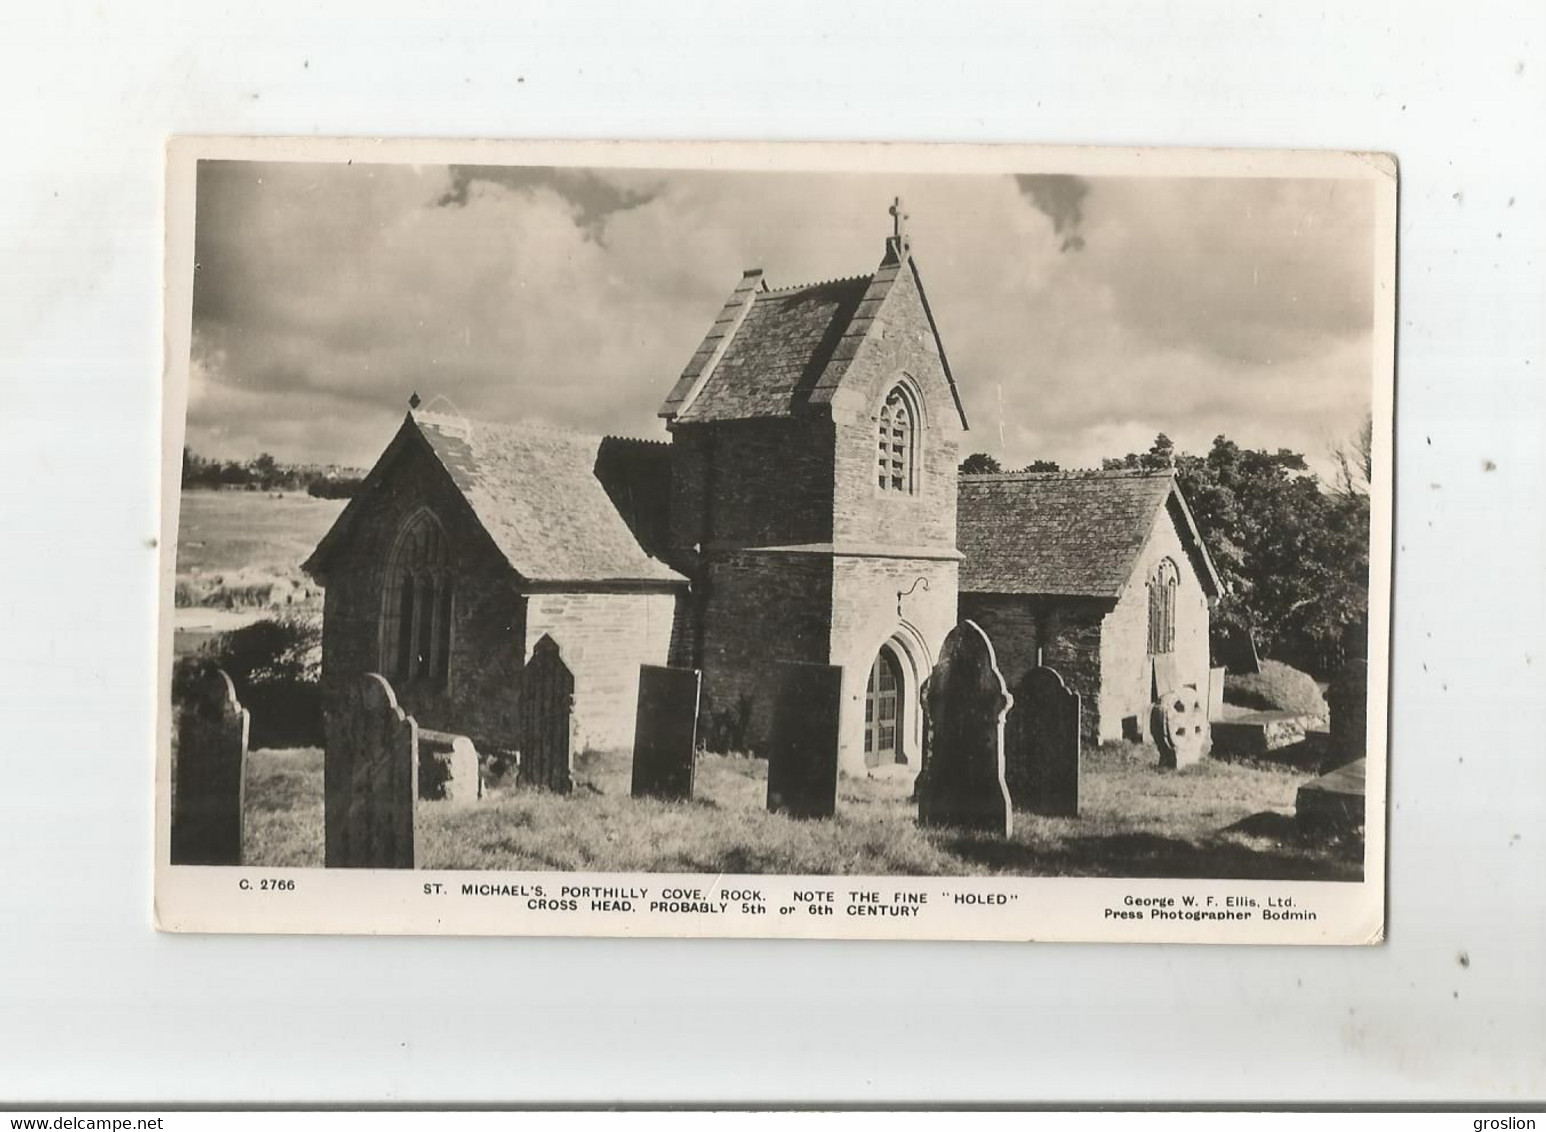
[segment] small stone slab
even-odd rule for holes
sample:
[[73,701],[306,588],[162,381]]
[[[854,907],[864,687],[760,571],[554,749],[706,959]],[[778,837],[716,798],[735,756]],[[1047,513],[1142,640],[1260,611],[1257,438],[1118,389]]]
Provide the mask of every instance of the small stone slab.
[[1307,831],[1329,831],[1350,832],[1365,825],[1365,796],[1366,759],[1359,759],[1299,787],[1296,797],[1296,819],[1301,828]]
[[176,764],[176,786],[171,833],[171,863],[179,865],[238,865],[242,863],[245,766],[248,751],[249,713],[239,704],[231,678],[221,669],[213,668],[196,679],[178,706],[178,744]]
[[778,662],[776,666],[778,686],[775,698],[768,769],[767,810],[801,818],[831,818],[836,812],[843,671],[842,667],[798,662]]
[[1211,732],[1205,698],[1193,683],[1167,691],[1159,697],[1152,710],[1153,737],[1160,752],[1160,766],[1167,769],[1184,769],[1201,761],[1211,750]]
[[478,751],[472,739],[467,736],[424,728],[419,729],[419,754],[418,797],[425,801],[445,801],[459,806],[474,803],[482,797],[481,765]]
[[414,720],[403,713],[388,682],[380,674],[367,673],[341,684],[325,704],[326,748],[324,764],[325,816],[325,863],[327,867],[410,868],[415,867],[414,814],[418,775],[418,728]]
[[1216,756],[1266,758],[1276,751],[1285,750],[1302,742],[1318,721],[1316,717],[1281,711],[1256,711],[1237,714],[1226,720],[1210,723],[1212,753]]
[[925,691],[925,745],[923,765],[916,787],[920,825],[988,831],[1006,837],[1013,831],[1011,798],[1005,781],[1004,718],[1013,701],[1003,681],[990,640],[976,623],[965,619],[947,635]]
[[631,793],[633,797],[652,797],[669,800],[687,800],[693,796],[701,673],[694,669],[641,665],[632,766]]
[[1027,673],[1013,691],[1013,705],[1005,720],[1005,778],[1014,807],[1052,816],[1078,816],[1081,749],[1081,695],[1068,689],[1061,675],[1050,667],[1040,666]]
[[571,721],[573,709],[574,678],[561,656],[558,644],[547,634],[537,641],[522,674],[516,725],[517,745],[521,755],[519,780],[522,784],[559,793],[571,793],[574,787]]

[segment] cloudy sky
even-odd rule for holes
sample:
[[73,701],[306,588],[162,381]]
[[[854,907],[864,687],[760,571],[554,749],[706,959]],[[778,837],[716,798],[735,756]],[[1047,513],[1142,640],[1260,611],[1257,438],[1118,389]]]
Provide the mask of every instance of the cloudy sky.
[[1250,446],[1296,448],[1324,468],[1327,447],[1355,431],[1370,400],[1374,183],[1369,181],[1022,176],[930,176],[203,162],[199,171],[188,444],[207,455],[241,459],[268,450],[283,460],[370,465],[392,434],[414,390],[475,418],[536,419],[589,431],[663,437],[655,411],[745,267],[763,266],[772,287],[871,272],[881,259],[893,195],[903,196],[915,253],[973,427],[964,449],[992,452],[1011,468],[1040,457],[1079,467],[1146,446],[1162,430],[1184,450],[1202,452],[1219,432]]

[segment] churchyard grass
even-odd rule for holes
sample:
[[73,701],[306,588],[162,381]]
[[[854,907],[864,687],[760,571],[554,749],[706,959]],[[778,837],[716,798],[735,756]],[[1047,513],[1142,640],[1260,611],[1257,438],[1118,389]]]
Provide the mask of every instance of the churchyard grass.
[[[1361,873],[1361,843],[1301,839],[1292,818],[1295,791],[1307,776],[1281,767],[1212,761],[1178,773],[1155,770],[1155,753],[1133,745],[1107,745],[1085,757],[1080,818],[1056,818],[1017,813],[1012,838],[918,828],[906,778],[841,779],[837,818],[807,821],[765,812],[766,762],[734,756],[701,755],[692,802],[631,799],[628,752],[585,753],[576,759],[577,790],[568,796],[519,789],[495,790],[474,806],[421,803],[417,811],[418,864],[422,868],[840,875],[1077,875],[1354,880]],[[248,864],[275,866],[321,866],[323,851],[322,758],[320,750],[257,750],[250,756],[247,801]]]

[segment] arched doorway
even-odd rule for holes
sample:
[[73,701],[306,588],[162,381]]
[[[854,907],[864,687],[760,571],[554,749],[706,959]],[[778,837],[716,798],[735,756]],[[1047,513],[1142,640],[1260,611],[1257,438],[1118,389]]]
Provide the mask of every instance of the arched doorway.
[[902,722],[904,711],[904,687],[900,660],[889,643],[879,649],[872,664],[866,685],[865,704],[864,760],[866,767],[875,768],[907,762]]

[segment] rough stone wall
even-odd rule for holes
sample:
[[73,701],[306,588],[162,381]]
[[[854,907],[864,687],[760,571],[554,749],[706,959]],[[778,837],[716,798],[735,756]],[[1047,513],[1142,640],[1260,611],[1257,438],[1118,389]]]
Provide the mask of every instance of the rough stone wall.
[[1209,677],[1209,613],[1206,596],[1192,559],[1185,551],[1173,510],[1166,506],[1159,514],[1124,590],[1102,627],[1102,700],[1100,734],[1102,739],[1122,737],[1124,719],[1136,718],[1143,734],[1147,735],[1149,710],[1152,699],[1150,658],[1148,652],[1148,580],[1162,558],[1169,557],[1177,564],[1179,579],[1175,613],[1175,658],[1180,684],[1195,683],[1205,694]]
[[773,419],[677,426],[673,435],[672,540],[676,549],[698,545],[726,548],[792,545],[826,542],[832,538],[832,431],[830,423],[816,415],[791,420]]
[[[880,647],[893,638],[903,654],[902,722],[902,752],[910,768],[917,771],[921,758],[921,719],[919,685],[927,676],[956,617],[958,563],[953,559],[917,559],[843,555],[834,559],[829,663],[845,668],[840,733],[840,764],[845,772],[863,776],[864,701],[867,677]],[[900,599],[901,610],[898,614],[898,593],[913,591]]]
[[1006,685],[1013,691],[1037,662],[1037,649],[1042,650],[1042,663],[1058,671],[1071,691],[1081,694],[1081,731],[1088,742],[1121,737],[1120,724],[1114,735],[1102,731],[1104,700],[1101,649],[1103,619],[1114,603],[1097,599],[1035,595],[961,594],[959,616],[979,623],[993,644]]
[[385,672],[381,650],[382,603],[387,566],[398,532],[410,515],[426,505],[440,521],[454,572],[449,683],[443,689],[417,682],[394,688],[401,708],[425,727],[468,734],[480,746],[510,746],[514,733],[514,689],[523,643],[522,603],[515,589],[515,576],[472,519],[464,502],[428,454],[410,445],[373,491],[359,500],[360,509],[325,581],[322,674],[325,693],[364,672]]
[[574,679],[574,709],[571,726],[572,750],[631,748],[636,718],[639,665],[667,663],[677,597],[672,593],[540,592],[527,597],[524,662],[541,636],[551,635]]
[[[911,269],[903,267],[869,335],[850,364],[832,404],[835,438],[833,537],[840,542],[877,543],[955,548],[958,463],[961,425],[936,344]],[[917,492],[913,495],[880,490],[877,481],[878,414],[881,403],[905,372],[917,386],[923,397],[923,419],[916,433]]]
[[699,734],[710,749],[764,751],[769,737],[776,660],[827,662],[832,588],[831,559],[825,555],[740,551],[709,560],[700,583],[703,682]]

